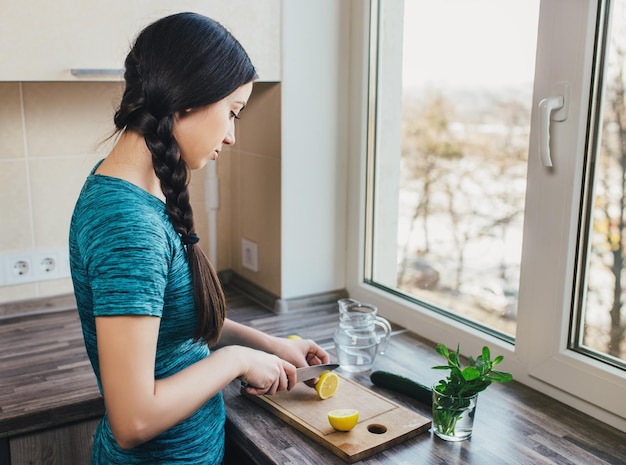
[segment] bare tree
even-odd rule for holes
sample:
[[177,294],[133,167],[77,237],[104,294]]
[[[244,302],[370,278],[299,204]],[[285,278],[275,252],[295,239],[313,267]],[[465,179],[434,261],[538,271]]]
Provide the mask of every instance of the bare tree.
[[[616,65],[613,79],[607,86],[607,103],[602,140],[602,160],[598,182],[601,188],[595,202],[596,210],[596,217],[601,216],[601,221],[606,226],[602,228],[595,227],[595,235],[602,237],[605,245],[602,249],[609,253],[597,254],[606,268],[612,273],[613,279],[612,297],[609,311],[610,317],[610,326],[607,350],[608,355],[620,357],[622,353],[621,347],[626,331],[626,325],[622,324],[622,277],[625,260],[626,220],[626,122],[625,85],[623,67],[626,60],[626,51],[621,47],[615,46]],[[590,328],[586,328],[586,338]],[[613,134],[615,142],[611,143]]]
[[[465,249],[469,243],[487,236],[498,236],[503,240],[509,225],[522,215],[523,189],[512,189],[511,185],[517,180],[524,184],[527,141],[527,129],[520,132],[520,128],[528,128],[529,108],[514,100],[497,101],[480,115],[472,114],[473,121],[465,121],[453,132],[450,122],[457,118],[455,110],[439,95],[427,95],[426,103],[414,102],[405,105],[403,117],[402,170],[402,192],[413,192],[416,198],[408,224],[408,238],[412,237],[418,224],[422,227],[421,239],[424,246],[418,251],[420,255],[431,255],[430,218],[446,213],[451,224],[449,232],[456,257],[447,260],[455,269],[452,287],[458,290],[461,284],[465,263]],[[399,279],[401,283],[406,271],[407,260],[417,252],[409,249],[410,239],[404,244]],[[496,134],[484,133],[481,128],[491,125],[501,131]],[[502,257],[499,274],[506,280],[506,265]]]
[[[432,191],[433,186],[442,175],[442,160],[458,159],[462,155],[460,147],[451,133],[449,127],[449,117],[454,113],[441,96],[435,95],[429,95],[425,104],[413,103],[407,104],[404,109],[403,122],[401,170],[404,190],[411,190],[415,192],[418,198],[409,221],[409,232],[407,237],[411,237],[418,219],[422,221],[424,247],[421,253],[428,253],[430,249],[429,228],[429,218],[431,213]],[[398,279],[402,281],[406,272],[407,260],[413,253],[409,249],[409,239],[404,246],[401,259],[401,267]]]

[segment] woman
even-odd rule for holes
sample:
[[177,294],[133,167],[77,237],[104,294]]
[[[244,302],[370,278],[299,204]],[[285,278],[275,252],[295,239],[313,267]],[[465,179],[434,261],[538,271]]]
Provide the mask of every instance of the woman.
[[86,181],[75,208],[70,229],[70,248],[72,276],[86,347],[105,402],[105,414],[95,434],[92,458],[93,464],[219,464],[223,458],[225,412],[220,391],[235,378],[243,380],[251,394],[272,394],[295,385],[295,367],[329,362],[329,355],[312,341],[275,338],[225,318],[225,300],[217,275],[199,246],[188,193],[189,172],[217,159],[223,146],[235,143],[234,123],[249,99],[256,73],[240,43],[217,22],[197,14],[183,13],[165,17],[142,30],[125,61],[125,92],[114,119],[119,136],[110,154],[98,164]]

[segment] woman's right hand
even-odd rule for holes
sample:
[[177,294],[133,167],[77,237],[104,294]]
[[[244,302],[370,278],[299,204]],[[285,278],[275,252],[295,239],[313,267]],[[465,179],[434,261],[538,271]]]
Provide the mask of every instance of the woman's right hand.
[[243,372],[239,378],[245,385],[246,392],[253,395],[274,394],[279,391],[287,390],[294,386],[296,382],[296,369],[294,365],[274,355],[261,351],[240,346],[239,349],[244,352],[236,354],[241,360],[245,360]]

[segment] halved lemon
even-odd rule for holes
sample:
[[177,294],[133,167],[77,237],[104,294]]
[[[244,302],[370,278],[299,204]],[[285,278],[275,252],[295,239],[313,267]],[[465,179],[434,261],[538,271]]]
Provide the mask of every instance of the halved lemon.
[[331,397],[337,392],[339,385],[339,376],[332,371],[324,371],[320,376],[315,386],[319,398],[323,400]]
[[357,424],[359,419],[359,411],[355,409],[336,409],[328,412],[328,418],[329,422],[333,428],[339,431],[349,431],[353,429]]

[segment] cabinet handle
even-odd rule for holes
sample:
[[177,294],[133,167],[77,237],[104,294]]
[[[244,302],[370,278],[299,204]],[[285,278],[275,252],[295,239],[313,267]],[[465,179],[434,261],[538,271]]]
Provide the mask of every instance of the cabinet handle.
[[110,75],[118,75],[120,76],[124,74],[124,69],[113,69],[109,68],[105,69],[91,68],[72,68],[70,73],[74,76],[79,77],[85,76]]

